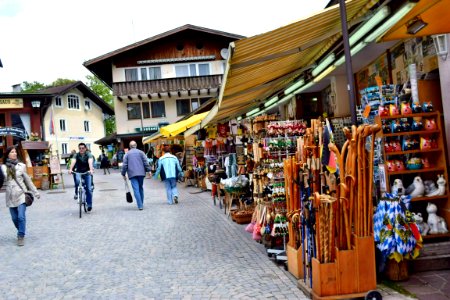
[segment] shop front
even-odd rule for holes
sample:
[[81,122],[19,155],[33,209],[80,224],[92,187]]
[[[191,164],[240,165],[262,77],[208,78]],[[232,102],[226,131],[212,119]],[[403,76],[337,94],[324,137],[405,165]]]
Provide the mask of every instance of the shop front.
[[[406,279],[408,265],[414,270],[420,270],[420,257],[450,237],[446,228],[450,221],[450,204],[448,193],[447,155],[440,81],[439,66],[431,37],[377,44],[368,41],[361,47],[353,51],[355,83],[357,87],[358,123],[352,125],[346,91],[348,85],[341,80],[344,74],[342,48],[334,30],[339,22],[336,6],[316,16],[258,36],[238,41],[230,45],[232,54],[227,61],[227,76],[217,104],[200,123],[185,131],[184,137],[195,137],[196,151],[192,158],[193,164],[201,158],[204,163],[204,175],[213,183],[212,196],[216,205],[217,198],[230,218],[239,223],[249,224],[246,228],[253,238],[266,246],[268,255],[278,262],[285,262],[288,269],[299,281],[299,285],[316,299],[331,299],[364,296],[376,289],[377,277],[384,276],[393,280]],[[399,20],[413,11],[417,1],[391,5],[385,18]],[[349,1],[347,6],[349,22],[369,11],[367,1]],[[352,30],[354,35],[365,26],[361,24]],[[379,261],[374,260],[376,251],[384,258]],[[301,33],[307,27],[309,39]],[[370,15],[378,14],[375,6]],[[328,26],[329,33],[320,32]],[[289,49],[294,44],[299,48]]]

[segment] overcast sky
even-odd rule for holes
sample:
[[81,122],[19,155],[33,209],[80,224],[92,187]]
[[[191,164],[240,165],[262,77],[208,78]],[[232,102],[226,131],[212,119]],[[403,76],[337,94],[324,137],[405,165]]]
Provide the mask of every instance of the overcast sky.
[[90,72],[82,66],[83,62],[122,47],[183,25],[189,24],[246,36],[248,37],[269,31],[306,17],[323,9],[330,0],[233,0],[227,1],[195,0],[188,1],[172,0],[79,0],[75,1],[61,0],[0,0],[0,58],[4,66],[0,70],[0,92],[12,92],[11,86],[26,81],[36,81],[48,84],[59,78],[75,79],[86,82],[85,78]]

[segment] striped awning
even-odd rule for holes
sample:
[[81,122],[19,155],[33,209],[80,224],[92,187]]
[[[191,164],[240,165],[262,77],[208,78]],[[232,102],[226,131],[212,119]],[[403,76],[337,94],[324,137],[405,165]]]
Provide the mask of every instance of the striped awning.
[[[227,61],[227,66],[219,97],[219,101],[206,118],[201,122],[200,127],[206,126],[206,124],[222,122],[243,114],[257,107],[269,97],[284,89],[305,70],[311,68],[330,48],[341,36],[341,27],[339,6],[335,5],[309,17],[266,33],[252,37],[236,41],[230,44],[229,51],[230,55]],[[359,20],[379,0],[348,0],[346,4],[348,21],[351,25]]]

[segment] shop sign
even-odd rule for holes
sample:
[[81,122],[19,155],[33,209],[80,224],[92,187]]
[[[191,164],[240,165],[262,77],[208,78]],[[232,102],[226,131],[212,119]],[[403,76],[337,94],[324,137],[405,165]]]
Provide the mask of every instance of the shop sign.
[[23,99],[21,98],[2,98],[4,99],[0,99],[0,109],[4,109],[19,108],[23,108]]
[[10,135],[24,139],[28,138],[27,137],[27,134],[25,130],[25,129],[13,127],[3,127],[1,128],[0,129],[0,136]]
[[69,139],[72,140],[83,140],[86,138],[82,136],[70,136]]
[[134,129],[138,132],[143,132],[158,131],[159,129],[159,127],[157,126],[146,126],[148,127],[143,127],[142,129],[139,127]]

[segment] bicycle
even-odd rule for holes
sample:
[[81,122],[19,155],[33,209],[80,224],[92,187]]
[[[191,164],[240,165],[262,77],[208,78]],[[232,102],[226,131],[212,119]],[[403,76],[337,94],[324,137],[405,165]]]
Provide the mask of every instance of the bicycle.
[[78,186],[78,192],[77,190],[79,209],[79,218],[82,218],[82,211],[84,210],[85,213],[87,213],[86,192],[86,184],[83,175],[90,174],[89,170],[86,172],[80,173],[76,172],[72,172],[77,175],[75,176],[80,176],[80,182]]

